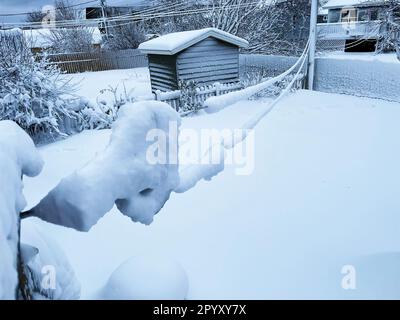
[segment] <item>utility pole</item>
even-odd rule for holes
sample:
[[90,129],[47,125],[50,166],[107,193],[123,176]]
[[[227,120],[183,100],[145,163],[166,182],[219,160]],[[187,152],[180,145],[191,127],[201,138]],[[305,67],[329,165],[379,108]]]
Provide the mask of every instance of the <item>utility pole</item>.
[[310,90],[314,90],[315,64],[316,45],[317,39],[317,26],[318,4],[318,0],[311,0],[312,2],[311,6],[310,29],[310,41],[309,52],[308,75],[308,89]]
[[103,23],[105,30],[107,40],[109,36],[107,23],[106,10],[106,0],[100,0],[100,4],[102,12],[102,17]]

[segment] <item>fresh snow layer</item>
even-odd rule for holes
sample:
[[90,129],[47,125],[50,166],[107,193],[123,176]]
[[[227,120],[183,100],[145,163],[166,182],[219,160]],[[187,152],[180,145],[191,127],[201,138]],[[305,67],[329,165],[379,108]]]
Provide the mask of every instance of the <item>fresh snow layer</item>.
[[187,296],[189,286],[186,272],[179,263],[167,257],[150,255],[135,257],[129,259],[121,264],[111,275],[104,287],[92,298],[95,299],[118,300],[184,300]]
[[170,124],[180,125],[180,119],[179,114],[163,102],[151,101],[123,105],[119,111],[118,118],[113,127],[112,133],[109,144],[106,149],[83,167],[65,178],[31,211],[31,215],[38,217],[46,221],[81,231],[87,231],[116,204],[119,210],[134,221],[149,224],[153,221],[153,217],[163,206],[168,199],[171,193],[179,183],[178,165],[166,163],[149,164],[147,152],[154,143],[147,138],[148,134],[151,130],[158,130],[165,134],[167,146],[158,147],[159,157],[168,159],[170,155],[169,140],[177,139],[177,132],[175,137],[170,137]]
[[177,53],[174,51],[181,49],[181,50],[185,49],[189,46],[194,44],[204,39],[209,36],[213,36],[219,39],[222,39],[228,42],[235,44],[239,46],[248,47],[248,42],[243,39],[221,30],[214,28],[206,28],[197,30],[187,31],[172,33],[150,40],[140,44],[139,49],[145,51],[155,51]]
[[96,72],[86,72],[66,75],[67,78],[71,78],[73,83],[78,84],[78,89],[76,93],[94,103],[112,104],[115,99],[114,90],[117,98],[124,98],[127,96],[132,99],[141,100],[147,100],[152,97],[149,72],[148,68],[136,68],[132,69],[111,70]]
[[[201,182],[194,188],[183,194],[173,194],[150,227],[132,223],[114,208],[88,234],[45,223],[33,218],[32,223],[38,224],[62,246],[82,285],[82,297],[87,298],[100,289],[115,270],[130,257],[146,254],[162,254],[180,263],[187,274],[190,284],[187,299],[201,299],[352,298],[399,298],[400,240],[398,230],[399,223],[400,155],[399,128],[397,120],[400,116],[399,103],[342,95],[300,91],[283,99],[268,116],[256,126],[255,171],[250,176],[236,176],[234,167],[228,166],[210,182]],[[39,178],[26,180],[26,194],[30,207],[36,203],[65,176],[79,168],[107,146],[110,130],[88,131],[39,149],[47,164]],[[183,119],[181,129],[226,128],[238,128],[256,113],[264,109],[271,101],[260,100],[240,102],[215,114],[204,114]],[[343,278],[342,269],[345,265],[353,265],[357,272],[357,290],[342,290],[341,283]]]
[[10,121],[0,121],[0,261],[0,299],[15,299],[17,280],[17,257],[19,220],[18,216],[25,206],[26,202],[22,192],[23,186],[22,179],[22,175],[35,176],[39,174],[43,166],[43,162],[32,141],[28,135],[15,123]]

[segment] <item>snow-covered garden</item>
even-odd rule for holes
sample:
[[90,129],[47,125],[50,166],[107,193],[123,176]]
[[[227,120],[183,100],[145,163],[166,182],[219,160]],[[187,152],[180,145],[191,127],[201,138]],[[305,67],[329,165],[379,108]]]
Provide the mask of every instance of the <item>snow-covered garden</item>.
[[[123,300],[296,299],[400,299],[400,239],[399,235],[400,145],[400,81],[400,2],[395,0],[372,5],[355,0],[351,9],[340,1],[281,1],[257,2],[220,0],[187,4],[191,19],[178,18],[176,10],[159,16],[149,7],[136,16],[132,7],[127,15],[105,16],[109,7],[101,0],[101,18],[89,17],[93,10],[76,13],[75,5],[59,0],[47,11],[28,13],[25,25],[37,27],[33,35],[45,30],[49,41],[33,45],[27,37],[27,27],[0,29],[0,299],[41,300]],[[162,0],[164,9],[178,8],[168,0]],[[134,28],[117,24],[124,20],[135,22]]]
[[[299,91],[286,97],[256,126],[254,172],[247,176],[236,176],[235,166],[227,165],[223,171],[209,182],[204,181],[182,194],[174,193],[150,226],[134,223],[113,208],[87,233],[51,224],[36,218],[24,219],[22,223],[22,240],[46,253],[39,265],[64,265],[56,280],[71,285],[58,298],[186,298],[190,299],[229,298],[245,299],[290,298],[399,298],[400,277],[398,270],[400,263],[398,230],[400,205],[396,192],[399,188],[400,175],[397,165],[400,160],[397,119],[400,113],[399,104],[380,100],[306,91]],[[95,157],[102,159],[110,138],[111,130],[90,130],[37,149],[44,162],[43,172],[36,178],[24,178],[24,192],[29,208],[34,206],[65,177],[77,172],[90,172],[90,161]],[[271,104],[269,97],[256,100],[238,102],[216,113],[201,112],[182,121],[181,129],[235,129]],[[96,84],[126,79],[141,97],[149,93],[148,75],[145,69],[90,74],[76,75],[82,79],[80,94],[96,100]],[[353,265],[357,271],[357,290],[342,289],[343,267]],[[98,172],[96,180],[107,191],[116,187],[101,178],[124,165],[115,158],[105,172]],[[89,199],[90,186],[82,185],[82,200]],[[119,141],[129,147],[129,141]],[[66,258],[57,250],[61,248]]]

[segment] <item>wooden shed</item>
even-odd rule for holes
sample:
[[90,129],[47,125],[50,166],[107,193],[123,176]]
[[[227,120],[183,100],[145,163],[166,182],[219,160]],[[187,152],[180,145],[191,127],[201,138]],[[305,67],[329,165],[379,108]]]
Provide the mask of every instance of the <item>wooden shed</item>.
[[239,82],[239,48],[248,46],[248,41],[215,28],[208,28],[199,30],[171,33],[143,43],[138,47],[142,52],[148,55],[152,91],[170,91],[177,90],[180,81],[193,81],[197,84],[202,85],[211,84],[216,82],[225,83]]

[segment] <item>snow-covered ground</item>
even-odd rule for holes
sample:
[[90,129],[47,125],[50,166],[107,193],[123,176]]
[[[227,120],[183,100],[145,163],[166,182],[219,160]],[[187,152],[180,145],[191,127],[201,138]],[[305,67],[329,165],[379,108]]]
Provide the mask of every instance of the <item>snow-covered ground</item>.
[[71,79],[72,83],[76,84],[78,88],[77,94],[82,96],[88,99],[92,102],[96,102],[97,98],[102,99],[111,97],[113,93],[107,92],[101,95],[100,91],[106,89],[115,89],[118,96],[122,95],[124,97],[126,93],[133,97],[141,98],[151,96],[151,88],[148,68],[137,68],[133,69],[129,69],[113,70],[97,72],[87,72],[67,75],[66,77]]
[[[210,182],[201,182],[194,188],[184,194],[173,194],[150,227],[133,223],[114,208],[87,234],[49,224],[34,218],[24,220],[22,230],[34,226],[53,238],[63,248],[81,283],[83,298],[96,297],[97,291],[104,286],[112,272],[127,259],[147,254],[172,258],[180,264],[186,272],[189,285],[188,299],[212,299],[337,298],[400,298],[400,200],[397,193],[400,188],[400,145],[398,120],[400,116],[400,104],[378,100],[342,95],[300,91],[283,99],[267,117],[256,126],[255,171],[251,176],[237,176],[233,167],[229,166]],[[25,193],[29,206],[33,206],[64,177],[85,164],[107,146],[110,131],[88,131],[39,149],[46,164],[39,178],[25,180]],[[240,102],[213,114],[204,114],[183,119],[183,128],[237,128],[271,102],[266,100]],[[341,272],[345,265],[354,266],[357,273],[356,290],[345,291],[340,285],[344,276]],[[95,73],[84,76],[93,79],[82,89],[90,99],[96,96],[96,88],[103,88],[106,84]]]

